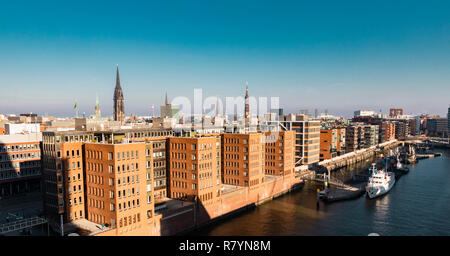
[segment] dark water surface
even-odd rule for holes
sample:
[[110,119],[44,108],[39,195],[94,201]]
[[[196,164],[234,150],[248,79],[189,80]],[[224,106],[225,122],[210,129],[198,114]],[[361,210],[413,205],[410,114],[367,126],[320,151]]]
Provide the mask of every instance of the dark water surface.
[[[369,200],[365,195],[353,200],[325,204],[321,202],[318,210],[316,206],[316,185],[306,184],[301,190],[284,196],[257,207],[240,215],[195,231],[190,235],[222,235],[227,236],[246,235],[359,235],[365,236],[373,232],[383,235],[450,235],[450,150],[437,149],[433,152],[443,152],[442,157],[420,160],[417,164],[409,166],[410,172],[399,179],[393,189],[386,195],[380,198]],[[362,170],[365,166],[358,166],[354,171]]]

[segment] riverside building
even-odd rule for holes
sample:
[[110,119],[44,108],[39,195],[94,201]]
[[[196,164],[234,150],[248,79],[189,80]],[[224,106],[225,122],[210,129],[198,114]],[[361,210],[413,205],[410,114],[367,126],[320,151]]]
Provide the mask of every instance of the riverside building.
[[0,198],[11,196],[25,192],[39,191],[41,187],[41,160],[40,143],[42,139],[41,132],[37,133],[20,134],[4,135],[0,135]]
[[277,132],[264,132],[265,138],[264,150],[265,154],[265,162],[264,169],[266,175],[285,176],[294,174],[294,155],[295,131],[281,131]]
[[280,123],[282,130],[290,131],[295,131],[295,165],[299,165],[302,164],[310,166],[315,164],[319,162],[320,158],[320,121],[312,121],[308,120],[307,116],[301,115],[300,114],[296,115],[290,114],[292,115],[286,115],[281,118]]
[[323,127],[320,132],[320,160],[330,159],[345,153],[345,140],[346,142],[345,128],[339,128]]
[[246,187],[256,185],[260,183],[264,180],[264,139],[261,133],[249,133],[245,134],[222,134],[221,146],[222,152],[222,182],[226,184]]
[[[103,225],[110,233],[105,234],[125,235],[142,234],[140,229],[149,223],[154,223],[152,219],[154,212],[154,194],[153,141],[164,141],[164,136],[171,136],[171,131],[166,129],[132,129],[128,130],[103,131],[101,132],[81,131],[43,132],[42,148],[44,211],[54,230],[59,231],[63,229],[67,231],[71,227],[91,227],[90,233],[99,232],[92,223]],[[160,186],[158,192],[165,191],[165,187]]]

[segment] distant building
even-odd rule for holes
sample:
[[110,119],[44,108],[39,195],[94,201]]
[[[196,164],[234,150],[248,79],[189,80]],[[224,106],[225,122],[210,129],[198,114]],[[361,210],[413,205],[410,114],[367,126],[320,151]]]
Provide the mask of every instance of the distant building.
[[409,120],[408,118],[409,125],[408,123],[409,129],[409,135],[414,136],[419,135],[420,133],[419,129],[420,127],[420,120],[419,120],[416,118],[410,118]]
[[394,122],[395,126],[395,135],[396,139],[400,140],[404,140],[410,134],[409,127],[409,122],[406,120],[400,120]]
[[392,122],[387,121],[383,121],[380,126],[379,133],[379,143],[381,143],[393,140],[396,138],[395,133],[395,124]]
[[427,118],[427,132],[427,136],[443,137],[447,137],[448,135],[448,120],[449,119],[445,118],[433,117],[435,118]]
[[403,115],[403,109],[401,109],[391,108],[390,110],[390,114],[388,115],[392,118],[396,118],[399,117]]
[[377,125],[365,125],[364,127],[363,125],[364,133],[364,139],[362,143],[361,148],[368,148],[377,145],[379,141],[379,126]]
[[321,129],[320,134],[320,160],[330,159],[345,153],[345,128],[328,128],[326,127]]
[[447,121],[447,133],[450,133],[450,107],[448,108]]
[[345,148],[347,153],[352,152],[353,152],[360,149],[360,145],[363,138],[362,126],[360,125],[351,125],[346,127],[346,133]]
[[364,110],[356,110],[358,111],[354,111],[354,117],[367,116],[376,116],[376,112],[372,111]]
[[379,142],[379,125],[368,125],[360,123],[353,123],[346,127],[345,142],[345,149],[347,153],[377,145]]
[[20,123],[16,124],[9,123],[5,124],[5,134],[8,135],[20,134],[35,133],[39,133],[40,131],[40,124],[36,123]]
[[160,107],[160,117],[163,118],[170,118],[174,117],[178,114],[179,110],[179,106],[177,105],[173,105],[168,103],[168,99],[167,94],[166,92],[165,103],[165,105],[161,106]]
[[94,116],[97,118],[101,118],[101,111],[100,109],[98,95],[96,98],[96,103],[94,112]]

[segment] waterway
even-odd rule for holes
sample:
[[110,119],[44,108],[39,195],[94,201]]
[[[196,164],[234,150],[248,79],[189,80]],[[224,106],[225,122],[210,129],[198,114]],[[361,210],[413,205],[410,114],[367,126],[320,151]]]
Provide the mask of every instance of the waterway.
[[[450,150],[436,149],[432,152],[442,152],[443,156],[429,159],[424,159],[413,165],[409,165],[410,172],[399,179],[394,187],[389,193],[382,197],[374,199],[368,199],[365,195],[353,200],[330,203],[320,202],[318,209],[316,203],[316,190],[320,185],[308,183],[300,190],[283,196],[231,218],[215,223],[193,232],[189,235],[222,236],[246,236],[282,235],[295,236],[299,235],[312,236],[321,235],[340,236],[365,236],[372,232],[384,236],[390,236],[403,235],[407,236],[438,235],[450,236]],[[350,170],[356,173],[365,170],[369,163],[361,163],[361,164],[337,171],[332,175],[341,176],[344,180],[349,178]]]

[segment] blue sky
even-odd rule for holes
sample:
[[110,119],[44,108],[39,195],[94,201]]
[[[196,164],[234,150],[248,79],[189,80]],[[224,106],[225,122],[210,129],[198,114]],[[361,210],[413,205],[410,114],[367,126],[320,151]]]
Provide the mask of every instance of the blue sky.
[[249,91],[252,96],[278,96],[285,112],[296,112],[300,109],[328,109],[329,113],[349,116],[357,109],[369,109],[386,112],[391,107],[401,107],[408,113],[433,113],[444,115],[450,102],[450,1],[231,1],[75,1],[0,1],[0,113],[16,113],[31,112],[61,116],[71,116],[74,102],[77,98],[80,113],[93,114],[96,93],[99,97],[103,115],[111,115],[116,63],[119,67],[127,113],[149,114],[149,106],[162,104],[166,90],[171,98],[178,96],[193,97],[193,88],[203,88],[204,96],[239,96],[245,94],[245,81],[249,82]]

